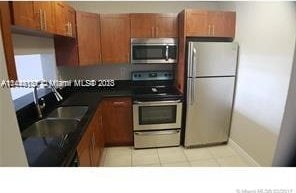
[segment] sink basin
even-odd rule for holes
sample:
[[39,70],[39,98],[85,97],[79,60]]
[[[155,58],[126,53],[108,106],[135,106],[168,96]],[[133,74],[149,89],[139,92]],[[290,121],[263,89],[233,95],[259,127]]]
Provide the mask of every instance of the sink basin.
[[87,112],[88,108],[87,106],[68,106],[66,107],[59,107],[52,111],[47,117],[47,118],[51,118],[68,119],[76,119],[80,120],[85,114]]
[[75,130],[76,129],[79,122],[79,120],[75,119],[44,119],[35,123],[28,128],[22,132],[22,137],[26,138],[31,137],[59,137],[67,134]]

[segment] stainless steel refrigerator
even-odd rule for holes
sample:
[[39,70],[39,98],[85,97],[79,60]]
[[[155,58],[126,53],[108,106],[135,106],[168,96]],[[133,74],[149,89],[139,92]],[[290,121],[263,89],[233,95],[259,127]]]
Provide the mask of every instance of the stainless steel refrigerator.
[[228,141],[231,119],[234,94],[236,77],[238,45],[237,43],[229,42],[188,42],[187,65],[187,98],[185,138],[184,145],[187,147],[210,144],[220,143]]

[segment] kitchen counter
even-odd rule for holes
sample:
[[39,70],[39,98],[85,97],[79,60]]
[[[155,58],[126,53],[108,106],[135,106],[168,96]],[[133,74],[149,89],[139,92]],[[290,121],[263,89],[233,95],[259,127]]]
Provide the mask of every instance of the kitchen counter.
[[68,91],[68,97],[60,104],[56,106],[88,106],[88,110],[79,123],[76,130],[73,132],[68,134],[68,136],[53,138],[45,137],[47,138],[38,138],[30,137],[32,138],[23,139],[23,142],[29,165],[30,166],[68,166],[70,161],[72,160],[75,155],[77,146],[79,144],[80,140],[89,124],[96,111],[96,110],[103,98],[108,97],[133,96],[132,95],[131,89],[127,88],[122,89],[100,90],[83,88],[83,89]]

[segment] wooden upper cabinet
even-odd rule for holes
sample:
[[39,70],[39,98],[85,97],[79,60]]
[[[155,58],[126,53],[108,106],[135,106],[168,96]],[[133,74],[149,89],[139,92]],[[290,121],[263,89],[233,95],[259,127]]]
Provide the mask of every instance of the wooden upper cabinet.
[[20,2],[11,2],[11,7],[13,15],[13,20],[12,22],[14,25],[23,27],[37,30],[41,30],[50,33],[54,33],[55,31],[54,3],[49,1],[30,1],[26,2],[22,1]]
[[155,33],[155,28],[154,30],[155,23],[155,19],[154,14],[132,14],[130,15],[131,25],[131,37],[134,38],[147,38],[154,37]]
[[67,17],[66,15],[68,25],[67,31],[67,33],[68,31],[67,36],[73,37],[76,37],[76,12],[72,7],[68,6],[67,7]]
[[175,14],[164,14],[144,13],[140,13],[138,14],[131,14],[131,37],[134,38],[161,38],[178,37],[178,28],[177,15]]
[[155,23],[155,37],[164,38],[174,38],[178,37],[178,24],[177,15],[173,14],[169,15],[164,15],[156,16]]
[[212,11],[189,10],[185,10],[185,32],[186,36],[199,37],[219,37],[234,38],[235,30],[235,12]]
[[236,13],[234,12],[224,12],[223,16],[224,28],[224,36],[229,37],[233,37],[233,39],[235,35],[236,21]]
[[65,12],[66,8],[66,4],[65,4],[61,2],[55,2],[55,12],[56,28],[56,33],[60,35],[66,35],[67,31],[66,20],[66,16]]
[[3,45],[5,57],[6,65],[7,66],[8,78],[11,80],[17,80],[17,73],[15,63],[14,55],[13,44],[11,34],[11,27],[10,12],[9,5],[7,1],[1,1],[0,4],[0,32],[2,36]]
[[105,140],[106,145],[110,145],[108,146],[114,145],[118,146],[127,145],[133,145],[133,133],[132,110],[132,105],[131,98],[129,97],[115,97],[113,98],[107,98],[103,100],[103,124]]
[[76,37],[76,26],[75,11],[73,8],[62,2],[54,2],[55,10],[56,31],[56,34],[64,36],[75,37]]
[[54,2],[40,1],[34,1],[34,10],[36,19],[34,20],[38,21],[37,23],[38,29],[51,33],[55,33],[55,19]]
[[76,12],[77,35],[79,59],[79,65],[83,66],[86,65],[92,65],[101,63],[100,44],[100,27],[99,16],[98,14],[82,12]]
[[23,27],[27,27],[33,29],[38,29],[38,23],[36,20],[36,15],[38,15],[38,12],[34,12],[34,5],[33,1],[14,1],[9,3],[11,3],[12,16],[13,16],[12,20],[12,24],[15,25]]
[[186,10],[185,21],[186,25],[185,30],[186,28],[186,35],[189,36],[208,36],[210,32],[210,28],[207,22],[207,11],[200,11],[190,10]]
[[120,64],[129,63],[130,57],[130,23],[129,14],[100,14],[101,33],[102,63],[105,64],[116,64],[116,63]]

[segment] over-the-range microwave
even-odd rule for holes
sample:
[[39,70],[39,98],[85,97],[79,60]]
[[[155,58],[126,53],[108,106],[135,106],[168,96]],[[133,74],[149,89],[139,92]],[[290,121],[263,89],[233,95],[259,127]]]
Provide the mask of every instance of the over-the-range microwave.
[[172,64],[177,63],[177,48],[178,46],[177,39],[173,38],[132,38],[131,41],[131,63],[134,64],[157,64],[161,63],[168,64]]

